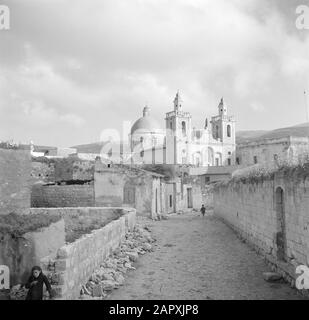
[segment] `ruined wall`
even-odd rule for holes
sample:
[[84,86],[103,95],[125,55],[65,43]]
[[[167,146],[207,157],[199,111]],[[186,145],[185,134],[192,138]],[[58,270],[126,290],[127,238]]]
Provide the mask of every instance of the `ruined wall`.
[[55,167],[54,162],[46,160],[33,159],[31,163],[31,176],[34,182],[42,182],[46,183],[55,181],[55,175],[54,170],[55,172]]
[[[309,171],[308,167],[301,167],[277,172],[273,178],[247,179],[240,181],[220,184],[215,187],[214,196],[214,211],[215,215],[221,218],[231,226],[245,239],[251,244],[260,252],[293,284],[296,277],[295,272],[295,267],[300,264],[305,265],[309,265],[309,235],[308,231],[309,221]],[[278,205],[279,201],[278,192],[278,188],[282,188],[283,192],[283,206]],[[281,244],[285,242],[285,259],[279,256]]]
[[31,207],[35,208],[38,207],[46,208],[57,207],[55,208],[64,207],[90,207],[94,206],[94,184],[88,184],[56,185],[48,185],[36,184],[32,186],[31,195]]
[[31,171],[30,150],[23,150],[1,149],[0,147],[0,214],[8,214],[12,212],[19,214],[26,214],[29,212],[30,204],[30,199],[31,179],[30,175]]
[[39,229],[34,232],[25,233],[22,237],[13,237],[9,234],[5,235],[0,241],[0,265],[8,265],[10,272],[10,284],[15,285],[21,283],[25,283],[28,279],[32,267],[40,264],[40,260],[47,255],[56,254],[57,250],[65,244],[65,230],[64,221],[60,220],[59,222],[53,223],[48,227]]
[[[101,263],[105,260],[112,251],[117,248],[128,230],[133,230],[135,223],[136,211],[130,208],[126,209],[122,208],[124,216],[108,224],[101,229],[95,230],[72,243],[64,246],[59,249],[55,259],[53,256],[42,259],[41,264],[44,273],[51,276],[53,288],[55,290],[58,299],[76,299],[79,297],[82,284],[86,282],[94,270],[99,267]],[[119,208],[114,208],[118,210]]]
[[59,159],[55,159],[55,181],[61,181],[82,180],[93,180],[94,174],[94,161],[81,160],[76,157],[68,157],[70,158]]

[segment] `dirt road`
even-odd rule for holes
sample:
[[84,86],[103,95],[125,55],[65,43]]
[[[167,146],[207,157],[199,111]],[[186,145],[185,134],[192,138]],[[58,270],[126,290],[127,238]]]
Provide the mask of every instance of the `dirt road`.
[[178,299],[302,299],[298,294],[285,283],[268,283],[263,278],[263,272],[270,271],[268,267],[262,259],[244,243],[240,241],[232,230],[212,216],[201,217],[196,213],[188,213],[190,214],[174,215],[167,220],[154,222],[146,221],[157,241],[154,252],[141,256],[135,265],[137,270],[128,272],[125,285],[116,290],[109,296],[108,300],[123,299],[157,299],[161,300]]

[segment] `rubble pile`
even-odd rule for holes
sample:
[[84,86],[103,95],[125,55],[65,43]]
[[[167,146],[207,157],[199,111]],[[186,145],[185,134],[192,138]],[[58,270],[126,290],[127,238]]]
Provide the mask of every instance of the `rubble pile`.
[[145,226],[136,225],[134,231],[127,234],[125,239],[121,244],[104,263],[102,263],[99,269],[95,270],[86,284],[82,286],[80,299],[86,300],[91,299],[104,299],[113,290],[118,288],[124,284],[125,280],[124,276],[128,270],[135,270],[133,263],[137,261],[139,255],[143,255],[148,252],[153,250],[153,243],[156,240],[151,236],[149,228]]
[[27,295],[28,289],[26,289],[24,285],[19,284],[17,285],[12,287],[9,294],[10,300],[25,300],[25,299]]

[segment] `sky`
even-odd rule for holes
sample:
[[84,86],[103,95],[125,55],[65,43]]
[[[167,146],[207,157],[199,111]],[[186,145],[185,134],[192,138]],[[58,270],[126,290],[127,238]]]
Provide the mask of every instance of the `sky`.
[[172,110],[175,93],[179,90],[183,100],[183,110],[191,112],[195,128],[202,128],[206,117],[215,115],[222,95],[225,99],[230,114],[236,116],[236,130],[268,130],[306,122],[304,90],[309,91],[309,29],[300,30],[296,28],[296,7],[301,4],[309,5],[309,1],[285,0],[80,0],[0,0],[0,4],[9,6],[10,12],[10,30],[0,30],[0,140],[12,139],[17,142],[32,142],[39,144],[65,147],[98,141],[103,130],[110,129],[122,130],[124,120],[132,123],[141,116],[143,107],[147,104],[151,109],[151,114],[164,126],[165,113]]

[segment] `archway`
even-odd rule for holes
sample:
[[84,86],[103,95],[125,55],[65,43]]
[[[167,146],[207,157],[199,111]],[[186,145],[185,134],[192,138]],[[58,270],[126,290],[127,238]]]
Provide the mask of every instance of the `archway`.
[[222,154],[219,152],[218,151],[215,155],[215,165],[218,166],[222,166]]
[[194,165],[198,166],[202,165],[203,161],[202,160],[202,156],[200,152],[195,152],[192,156],[192,160]]
[[275,198],[276,209],[277,229],[276,239],[277,251],[277,256],[278,260],[285,261],[286,261],[286,229],[285,220],[284,199],[284,193],[283,188],[279,187],[276,189]]
[[129,204],[135,206],[135,186],[131,181],[127,181],[124,186],[123,193],[124,191],[123,200],[124,204]]

